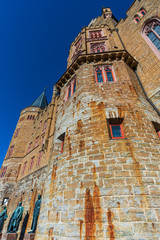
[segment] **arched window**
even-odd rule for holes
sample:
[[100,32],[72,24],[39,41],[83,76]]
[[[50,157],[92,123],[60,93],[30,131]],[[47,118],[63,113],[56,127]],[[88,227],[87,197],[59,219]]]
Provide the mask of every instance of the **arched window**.
[[141,11],[139,12],[141,16],[144,16],[146,14],[146,10],[143,8],[139,10]]
[[30,119],[30,115],[28,115],[27,120]]
[[112,68],[107,66],[105,69],[106,78],[107,82],[111,82],[115,81],[114,78],[114,77],[113,73]]
[[138,23],[140,20],[140,18],[137,14],[134,18],[135,23]]
[[142,30],[142,34],[144,38],[148,44],[157,56],[158,57],[160,58],[160,20],[158,19],[153,19],[149,21],[145,24],[145,25]]
[[106,50],[106,48],[105,43],[94,43],[96,44],[92,44],[91,47],[91,53],[96,53],[105,52]]
[[98,67],[96,70],[96,82],[104,82],[104,77],[103,76],[102,69]]

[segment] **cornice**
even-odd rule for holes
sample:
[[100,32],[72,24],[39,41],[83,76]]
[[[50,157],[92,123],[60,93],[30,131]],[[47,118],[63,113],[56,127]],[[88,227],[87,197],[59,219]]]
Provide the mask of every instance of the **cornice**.
[[82,64],[83,65],[85,63],[89,63],[93,62],[95,63],[99,61],[103,62],[108,60],[110,62],[114,60],[118,60],[116,61],[122,60],[126,62],[132,69],[137,67],[138,62],[125,50],[117,50],[115,51],[109,51],[101,53],[82,54],[82,55],[77,56],[77,57],[74,62],[70,65],[62,76],[58,81],[56,84],[56,86],[59,93],[61,89],[66,83],[67,83],[74,74],[76,70],[78,70]]

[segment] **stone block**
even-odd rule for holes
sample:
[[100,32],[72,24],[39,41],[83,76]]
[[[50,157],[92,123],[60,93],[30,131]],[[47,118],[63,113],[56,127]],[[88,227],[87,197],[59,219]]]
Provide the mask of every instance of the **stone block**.
[[24,240],[34,240],[35,236],[35,233],[26,233],[25,236]]
[[2,240],[17,240],[18,234],[16,233],[7,233],[3,235]]

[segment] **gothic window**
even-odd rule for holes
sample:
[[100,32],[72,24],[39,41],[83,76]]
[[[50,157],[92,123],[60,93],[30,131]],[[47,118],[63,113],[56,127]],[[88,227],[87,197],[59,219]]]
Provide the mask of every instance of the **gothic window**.
[[10,158],[12,155],[14,147],[14,145],[12,145],[9,150],[7,158]]
[[98,69],[97,67],[95,73],[96,71],[96,82],[104,82],[104,78],[103,75],[102,70],[99,66]]
[[138,23],[140,20],[140,18],[137,14],[134,18],[135,23]]
[[107,66],[105,69],[106,78],[107,82],[113,82],[114,81],[114,77],[112,68]]
[[28,115],[27,118],[28,121],[30,119],[30,115]]
[[123,129],[121,124],[110,124],[110,128],[111,136],[112,139],[120,139],[124,138],[124,136]]
[[3,167],[2,166],[2,171],[0,177],[3,178],[5,176],[7,168],[7,166]]
[[80,38],[75,44],[73,47],[72,61],[73,61],[81,54],[82,44],[82,37],[80,37]]
[[104,66],[96,67],[95,70],[95,78],[97,83],[100,82],[111,82],[115,81],[115,76],[113,71],[113,67],[110,65],[108,66]]
[[102,31],[101,30],[99,31],[95,31],[89,32],[89,37],[92,38],[98,38],[102,37]]
[[68,85],[67,90],[66,96],[66,100],[67,100],[73,95],[76,90],[76,79],[74,79],[76,78],[72,79]]
[[94,43],[96,44],[91,44],[91,53],[96,53],[105,52],[106,50],[106,48],[105,43]]
[[157,56],[158,57],[160,58],[160,20],[158,19],[153,19],[149,21],[148,21],[145,25],[142,31],[142,34],[144,38],[148,44]]
[[25,162],[22,169],[22,175],[24,175],[26,168],[27,162]]

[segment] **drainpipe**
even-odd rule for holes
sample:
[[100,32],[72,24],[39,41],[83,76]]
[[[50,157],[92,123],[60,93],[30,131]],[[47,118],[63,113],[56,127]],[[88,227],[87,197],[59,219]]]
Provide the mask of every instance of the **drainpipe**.
[[[153,108],[157,113],[160,117],[160,112],[153,102],[152,101],[148,96],[139,77],[136,69],[133,69],[134,72],[140,85],[146,99]],[[120,41],[125,51],[127,51],[125,46],[120,36],[118,28],[116,28],[112,29],[116,31]]]
[[160,112],[153,102],[152,101],[148,96],[146,92],[140,79],[137,73],[137,70],[135,69],[133,69],[134,72],[140,85],[142,90],[144,94],[146,99],[154,109],[157,113],[160,117]]
[[126,49],[126,48],[119,34],[119,32],[118,28],[113,29],[116,31],[122,45],[124,49],[125,51]]

